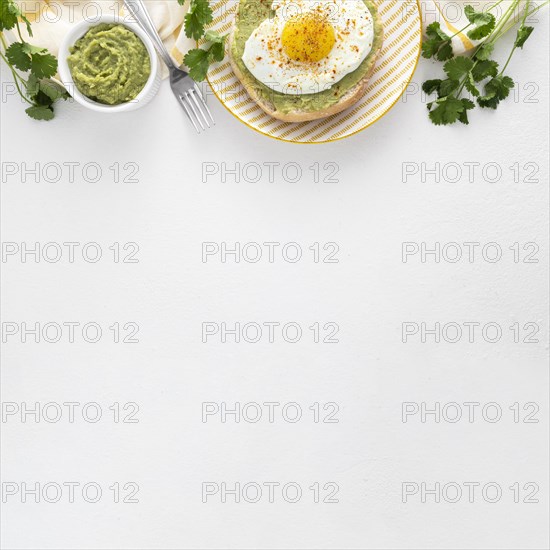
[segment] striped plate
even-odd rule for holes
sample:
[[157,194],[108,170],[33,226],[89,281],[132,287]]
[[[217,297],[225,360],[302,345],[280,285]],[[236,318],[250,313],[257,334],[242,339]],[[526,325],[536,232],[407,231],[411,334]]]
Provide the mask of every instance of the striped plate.
[[[391,109],[405,90],[412,77],[420,54],[421,44],[421,18],[418,0],[377,0],[379,11],[384,26],[384,43],[368,86],[362,99],[350,109],[324,119],[308,122],[293,123],[280,121],[266,114],[248,95],[233,72],[230,63],[226,60],[210,68],[207,79],[215,94],[223,105],[244,124],[261,133],[280,140],[298,143],[323,143],[345,138],[362,130],[375,122]],[[219,0],[213,3],[214,19],[209,28],[220,33],[226,33],[230,30],[238,4],[238,0]]]

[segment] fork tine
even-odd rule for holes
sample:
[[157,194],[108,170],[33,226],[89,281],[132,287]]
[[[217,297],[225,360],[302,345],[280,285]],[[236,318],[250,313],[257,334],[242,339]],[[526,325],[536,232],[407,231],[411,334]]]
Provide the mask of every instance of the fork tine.
[[195,82],[194,87],[194,88],[198,95],[204,108],[209,116],[210,119],[213,125],[214,124],[215,126],[215,122],[211,113],[209,109],[197,84]]
[[184,98],[186,102],[192,110],[198,122],[202,129],[203,130],[205,130],[205,128],[200,117],[199,116],[197,111],[192,101],[191,102],[188,96],[191,94],[187,93],[186,93],[184,97]]
[[198,110],[201,114],[201,115],[209,129],[210,128],[210,124],[201,106],[202,100],[200,103],[198,99],[197,100],[196,94],[194,89],[190,89],[189,91],[189,95],[190,95]]
[[187,106],[187,103],[184,98],[180,95],[176,96],[178,97],[179,101],[186,113],[189,119],[192,123],[198,133],[200,133],[200,130],[191,113],[191,112]]

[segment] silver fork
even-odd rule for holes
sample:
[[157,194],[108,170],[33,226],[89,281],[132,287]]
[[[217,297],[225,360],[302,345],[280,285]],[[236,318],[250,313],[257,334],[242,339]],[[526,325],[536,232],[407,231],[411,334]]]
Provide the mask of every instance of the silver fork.
[[205,102],[197,85],[193,79],[184,71],[175,65],[164,45],[142,0],[123,0],[126,6],[134,17],[143,30],[152,40],[159,54],[168,68],[170,73],[170,84],[173,92],[186,114],[198,133],[215,123],[211,113]]

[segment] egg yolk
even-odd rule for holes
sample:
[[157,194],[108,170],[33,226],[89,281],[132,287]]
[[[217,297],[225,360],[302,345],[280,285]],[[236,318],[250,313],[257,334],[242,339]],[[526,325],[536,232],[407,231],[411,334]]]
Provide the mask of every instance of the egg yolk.
[[283,30],[281,40],[285,52],[292,60],[303,62],[318,62],[329,54],[333,47],[335,42],[335,33],[334,29],[327,19],[315,14],[305,14],[296,16],[288,20]]

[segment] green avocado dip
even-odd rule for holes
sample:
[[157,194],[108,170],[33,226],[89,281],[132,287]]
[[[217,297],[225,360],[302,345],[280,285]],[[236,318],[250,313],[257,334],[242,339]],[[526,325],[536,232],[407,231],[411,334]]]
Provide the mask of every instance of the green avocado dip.
[[376,60],[376,54],[381,46],[383,39],[383,27],[379,17],[373,0],[363,0],[373,17],[374,27],[374,34],[372,48],[370,52],[358,68],[327,89],[314,94],[292,95],[280,93],[259,82],[250,72],[242,60],[245,45],[247,40],[260,23],[266,19],[274,16],[271,6],[273,0],[240,0],[238,11],[236,17],[235,30],[231,47],[231,56],[244,76],[245,84],[252,89],[262,98],[272,103],[277,111],[285,114],[296,110],[310,112],[317,111],[327,108],[336,103],[369,72]]
[[103,23],[89,29],[71,48],[67,61],[75,86],[85,96],[97,102],[109,105],[115,105],[127,102],[136,98],[146,84],[151,72],[150,59],[147,49],[139,37],[126,27],[120,24],[109,24]]

